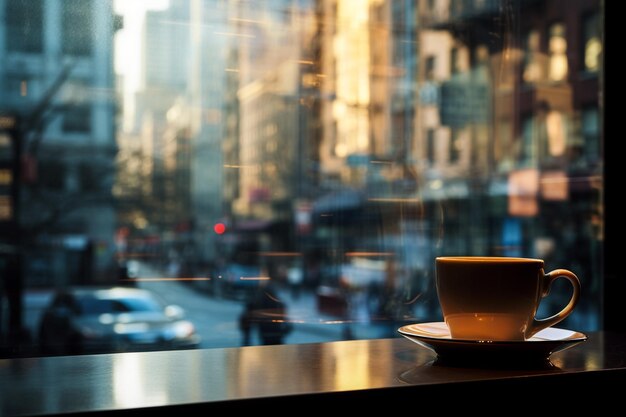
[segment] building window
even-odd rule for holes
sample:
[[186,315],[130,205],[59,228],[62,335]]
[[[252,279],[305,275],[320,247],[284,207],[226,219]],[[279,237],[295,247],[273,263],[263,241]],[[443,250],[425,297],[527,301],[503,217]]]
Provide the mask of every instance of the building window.
[[80,104],[76,105],[70,105],[64,113],[63,122],[63,129],[65,132],[78,133],[86,133],[90,131],[91,127],[91,107],[87,104]]
[[[94,164],[90,163],[81,163],[78,167],[79,174],[80,188],[81,190],[86,192],[93,191],[97,191],[102,183],[102,175],[98,175],[98,166]],[[99,173],[102,174],[104,171]]]
[[544,69],[541,61],[540,42],[541,39],[539,30],[530,30],[526,37],[525,57],[523,77],[524,82],[529,83],[537,82],[543,79],[544,73]]
[[64,190],[66,183],[67,167],[65,162],[57,160],[48,159],[39,161],[38,171],[39,171],[38,180],[40,185],[46,188],[54,190]]
[[487,45],[481,44],[474,49],[474,64],[475,66],[479,66],[488,65],[489,61],[489,50]]
[[27,96],[31,93],[31,87],[33,83],[30,78],[30,77],[22,75],[7,75],[4,80],[4,86],[5,99],[12,103],[17,104],[23,103],[31,97]]
[[436,162],[435,133],[435,129],[428,129],[426,133],[427,152],[427,156],[428,162],[433,166]]
[[601,62],[602,47],[601,30],[600,26],[601,24],[599,13],[595,13],[585,17],[583,20],[583,50],[581,54],[582,58],[583,68],[586,72],[595,73],[599,71]]
[[16,52],[39,53],[43,50],[43,7],[46,2],[39,0],[7,0],[5,7],[6,23],[6,46],[8,51]]
[[553,158],[557,158],[564,155],[568,144],[567,141],[568,136],[567,132],[568,128],[567,118],[564,113],[556,110],[549,110],[545,116],[545,120],[541,121],[545,124],[545,136],[548,142],[540,145],[547,147],[544,157]]
[[462,146],[461,133],[460,129],[452,128],[451,130],[449,148],[449,164],[453,164],[458,162],[460,158],[460,153]]
[[425,66],[425,77],[427,81],[434,81],[435,77],[436,59],[437,58],[433,55],[426,57]]
[[2,132],[0,134],[0,162],[8,161],[12,161],[14,153],[14,149],[12,137]]
[[93,28],[94,24],[92,16],[93,5],[92,0],[66,0],[63,2],[62,19],[62,49],[65,54],[77,56],[86,56],[91,54],[93,38]]
[[549,33],[549,41],[548,45],[549,55],[549,77],[551,81],[566,81],[568,74],[567,43],[565,25],[561,23],[555,23],[550,26]]
[[536,154],[537,150],[535,145],[534,118],[532,115],[528,115],[522,119],[522,131],[520,147],[520,161],[522,166],[535,166]]
[[460,71],[459,53],[459,49],[455,47],[451,49],[450,54],[450,71],[452,75],[458,74]]
[[494,159],[498,166],[499,170],[503,171],[507,171],[511,169],[511,164],[513,163],[512,142],[512,125],[510,120],[506,118],[503,118],[497,126],[498,136],[494,145]]
[[584,109],[582,113],[582,134],[584,142],[584,151],[588,161],[591,163],[597,162],[600,158],[600,123],[598,107],[590,106]]

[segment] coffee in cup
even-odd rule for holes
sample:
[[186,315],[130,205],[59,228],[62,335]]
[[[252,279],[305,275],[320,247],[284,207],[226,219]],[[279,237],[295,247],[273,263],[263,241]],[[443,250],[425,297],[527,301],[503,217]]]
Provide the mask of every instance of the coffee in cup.
[[[548,273],[544,273],[544,261],[539,259],[508,257],[436,257],[436,280],[437,292],[444,319],[450,331],[451,337],[457,339],[495,341],[510,340],[516,341],[528,339],[541,330],[556,324],[571,314],[580,297],[580,281],[574,273],[565,269],[557,269]],[[572,285],[574,290],[570,301],[559,313],[544,319],[535,318],[541,299],[548,295],[553,281],[561,277],[566,278]]]

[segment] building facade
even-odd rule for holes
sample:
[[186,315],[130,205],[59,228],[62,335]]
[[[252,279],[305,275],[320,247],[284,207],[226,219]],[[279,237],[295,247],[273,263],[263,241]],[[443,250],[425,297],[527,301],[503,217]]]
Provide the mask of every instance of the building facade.
[[[563,266],[575,271],[589,284],[586,300],[579,309],[584,312],[571,318],[586,317],[578,326],[597,326],[599,317],[583,313],[600,298],[601,227],[601,125],[599,117],[602,98],[598,95],[602,74],[602,21],[599,1],[588,0],[543,2],[537,1],[518,1],[514,2],[441,0],[420,2],[420,40],[421,70],[418,77],[422,106],[417,116],[416,147],[422,198],[430,209],[430,222],[440,224],[445,233],[439,254],[481,254],[538,257],[546,260],[547,266]],[[554,298],[556,305],[568,295]]]
[[21,182],[20,226],[28,261],[24,266],[25,286],[60,286],[80,283],[89,284],[109,281],[114,262],[115,208],[111,192],[116,151],[115,134],[115,80],[113,74],[113,34],[121,23],[114,15],[111,1],[64,1],[30,2],[3,0],[0,4],[0,19],[3,23],[0,33],[0,81],[3,93],[0,104],[5,112],[19,115],[21,119],[21,144],[23,171]]

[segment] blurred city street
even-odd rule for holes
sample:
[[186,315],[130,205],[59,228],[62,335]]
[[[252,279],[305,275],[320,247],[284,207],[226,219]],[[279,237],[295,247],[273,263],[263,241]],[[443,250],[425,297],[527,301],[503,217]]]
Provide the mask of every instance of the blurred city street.
[[[206,348],[241,346],[242,336],[237,323],[244,307],[244,301],[216,298],[203,293],[183,281],[139,281],[138,286],[152,290],[168,303],[184,306],[187,317],[195,324],[202,339],[201,347]],[[296,299],[288,289],[280,288],[279,297],[287,306],[287,319],[293,323],[293,330],[285,339],[285,343],[311,343],[344,340],[345,323],[340,323],[336,317],[326,316],[318,312],[315,296],[311,291],[302,291]],[[378,326],[367,323],[351,323],[352,336],[359,339],[385,337],[388,330],[383,326]],[[141,263],[140,277],[159,277],[159,271],[146,263]],[[253,336],[252,343],[258,345],[258,338]]]
[[[603,98],[604,38],[603,1],[293,1],[236,2],[223,0],[49,1],[0,0],[0,62],[0,357],[37,353],[39,319],[48,305],[66,323],[89,310],[61,300],[50,305],[52,293],[75,287],[135,286],[148,289],[187,314],[180,332],[197,330],[203,348],[394,337],[402,324],[441,320],[435,278],[436,256],[495,256],[543,259],[548,271],[557,267],[574,271],[584,285],[575,312],[559,325],[586,331],[599,330],[603,318],[605,217]],[[555,314],[570,297],[570,286],[558,279],[538,311],[539,318]],[[69,346],[80,346],[79,340],[102,336],[83,323],[66,332],[51,331],[45,322],[44,333],[55,333]],[[114,327],[100,310],[88,318],[99,326]],[[122,305],[106,313],[118,316],[134,308]]]
[[[186,317],[194,324],[201,339],[201,348],[212,348],[235,347],[242,345],[242,336],[239,326],[239,318],[244,308],[244,301],[234,299],[218,298],[195,286],[193,282],[169,280],[140,280],[147,278],[152,279],[167,276],[149,263],[142,262],[139,267],[137,287],[151,290],[169,304],[174,304],[184,307]],[[293,325],[292,331],[286,336],[284,343],[292,344],[299,343],[313,343],[346,340],[347,324],[335,317],[322,314],[318,311],[315,293],[304,290],[296,296],[287,288],[279,288],[278,292],[279,298],[287,305],[287,318]],[[38,324],[42,310],[50,300],[50,292],[28,292],[25,298],[26,315],[25,323],[32,337],[36,338]],[[357,339],[388,337],[399,337],[390,325],[368,323],[366,319],[349,324],[351,337]],[[258,335],[253,334],[250,344],[260,344]]]
[[[206,286],[207,281],[193,281],[167,278],[167,272],[147,262],[139,262],[135,287],[149,290],[157,295],[168,305],[177,305],[184,308],[186,318],[193,323],[201,339],[200,348],[222,348],[244,346],[242,332],[239,326],[240,317],[245,308],[246,300],[235,297],[225,297],[210,293]],[[398,337],[397,328],[411,322],[420,322],[429,317],[428,312],[416,311],[413,319],[407,318],[405,323],[395,323],[388,321],[376,322],[367,311],[353,313],[348,321],[335,315],[326,314],[320,311],[317,296],[313,290],[305,289],[295,292],[285,286],[278,286],[274,293],[285,305],[287,309],[283,319],[292,324],[292,329],[283,340],[284,344],[318,343],[354,339],[366,339]],[[52,291],[27,291],[24,299],[25,311],[24,322],[34,349],[37,345],[37,331],[42,311],[50,303]],[[591,323],[574,321],[570,318],[564,327],[581,328]],[[549,315],[551,309],[550,304],[543,302],[539,312],[540,317]],[[257,345],[262,344],[258,334],[253,332],[248,345]]]

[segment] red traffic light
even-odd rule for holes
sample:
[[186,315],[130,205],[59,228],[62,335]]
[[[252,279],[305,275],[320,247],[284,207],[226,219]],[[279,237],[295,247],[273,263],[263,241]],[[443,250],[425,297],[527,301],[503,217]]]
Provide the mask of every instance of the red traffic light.
[[216,223],[213,228],[214,232],[219,235],[222,235],[226,230],[226,226],[222,223]]

